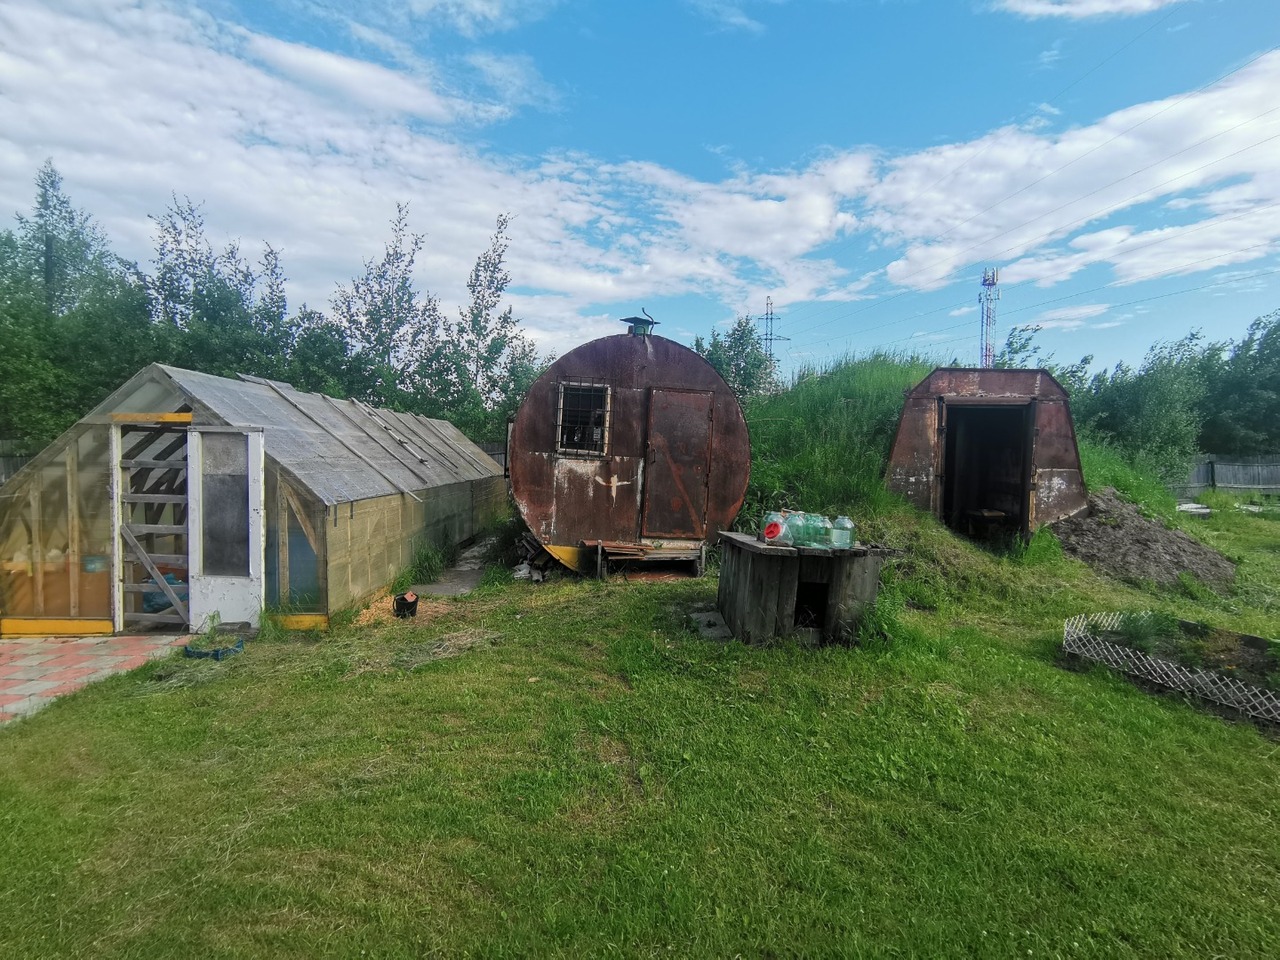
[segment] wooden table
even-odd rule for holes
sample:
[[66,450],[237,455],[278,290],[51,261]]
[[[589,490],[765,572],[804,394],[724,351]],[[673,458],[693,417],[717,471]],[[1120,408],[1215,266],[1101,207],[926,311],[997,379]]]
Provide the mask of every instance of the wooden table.
[[810,642],[850,639],[865,607],[876,599],[881,568],[888,551],[882,548],[863,544],[828,550],[767,544],[750,535],[723,531],[720,536],[722,551],[717,606],[734,637],[752,644],[793,635]]

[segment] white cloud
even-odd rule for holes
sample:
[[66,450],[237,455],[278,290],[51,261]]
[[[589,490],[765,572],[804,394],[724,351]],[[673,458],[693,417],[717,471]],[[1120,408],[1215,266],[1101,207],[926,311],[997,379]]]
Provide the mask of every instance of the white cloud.
[[395,37],[418,28],[447,28],[469,37],[508,31],[522,24],[538,20],[559,4],[560,0],[366,0],[358,5],[339,0],[300,0],[312,13],[337,21],[345,21],[357,11],[360,19]]
[[744,3],[731,0],[689,0],[692,6],[702,14],[716,23],[724,30],[741,30],[753,33],[761,33],[765,30],[763,24],[751,17],[745,12]]
[[246,32],[244,36],[247,55],[273,72],[292,81],[299,87],[323,96],[336,96],[353,105],[382,114],[402,114],[440,123],[458,119],[460,104],[452,104],[433,90],[425,80],[411,77],[389,68],[295,43],[288,43],[271,37]]
[[1077,19],[1099,16],[1144,14],[1178,3],[1184,0],[996,0],[996,8],[1028,18],[1055,17]]
[[[1058,133],[1005,127],[977,139],[888,158],[870,148],[833,152],[787,170],[742,170],[713,182],[644,161],[621,163],[574,153],[528,159],[502,157],[470,141],[474,124],[555,101],[530,59],[476,51],[469,61],[498,96],[467,99],[394,31],[340,22],[395,67],[273,39],[160,0],[11,0],[0,9],[0,209],[25,209],[36,168],[51,156],[75,201],[101,220],[121,253],[146,261],[152,228],[145,215],[162,211],[172,191],[203,201],[214,242],[243,237],[248,251],[263,240],[282,248],[292,301],[324,306],[333,288],[381,250],[396,200],[411,200],[411,226],[427,234],[419,280],[450,304],[465,298],[465,278],[500,212],[511,212],[512,304],[545,346],[558,349],[613,328],[612,307],[631,313],[645,301],[694,294],[713,299],[719,312],[757,312],[767,293],[777,305],[861,301],[893,284],[904,290],[933,289],[973,264],[1001,263],[1005,284],[1028,280],[1047,286],[1095,266],[1120,283],[1242,264],[1270,255],[1280,240],[1280,145],[1280,115],[1272,92],[1280,87],[1280,54],[1272,53],[1207,90],[1132,107]],[[405,15],[480,32],[525,15],[518,3],[417,3]],[[390,17],[393,4],[371,6]]]
[[978,308],[977,306],[966,306],[949,311],[948,316],[954,317],[965,316],[977,312]]
[[1109,304],[1084,304],[1075,306],[1051,309],[1043,312],[1029,323],[1019,325],[1018,329],[1029,330],[1049,330],[1072,331],[1084,329],[1093,330],[1105,330],[1123,325],[1124,317],[1103,322],[1089,323],[1090,319],[1107,314],[1110,309]]
[[[1048,283],[1067,278],[1090,263],[1111,263],[1126,281],[1149,273],[1157,263],[1172,264],[1165,272],[1193,271],[1197,261],[1222,256],[1201,269],[1260,258],[1280,236],[1280,219],[1268,205],[1280,200],[1280,114],[1271,92],[1280,85],[1280,53],[1273,52],[1206,90],[1119,110],[1093,124],[1050,135],[1006,127],[973,142],[942,146],[893,160],[868,194],[872,207],[861,219],[880,231],[889,243],[905,247],[904,254],[888,267],[891,281],[921,290],[946,285],[954,273],[972,264],[1015,261],[1006,270],[1006,280],[1036,279]],[[1189,195],[1196,197],[1195,207],[1212,216],[1161,230],[1139,232],[1134,228],[1097,226],[1123,212]],[[1093,232],[1076,236],[1079,229],[1093,225]],[[1071,250],[1054,249],[1066,238]],[[1138,258],[1138,247],[1152,251]]]

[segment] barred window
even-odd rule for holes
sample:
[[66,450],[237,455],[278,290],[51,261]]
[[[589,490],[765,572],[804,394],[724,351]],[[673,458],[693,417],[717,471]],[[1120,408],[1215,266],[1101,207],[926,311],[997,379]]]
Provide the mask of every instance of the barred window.
[[571,381],[560,383],[558,417],[557,424],[558,452],[572,455],[589,456],[606,456],[608,449],[611,391],[608,385],[587,381]]

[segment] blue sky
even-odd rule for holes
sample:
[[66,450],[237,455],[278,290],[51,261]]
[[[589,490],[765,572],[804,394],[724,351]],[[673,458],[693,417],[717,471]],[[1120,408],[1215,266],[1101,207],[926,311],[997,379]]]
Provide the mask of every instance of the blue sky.
[[686,342],[775,303],[784,369],[878,346],[977,362],[979,276],[987,265],[1002,271],[997,340],[1013,325],[1040,324],[1039,343],[1063,360],[1138,361],[1151,343],[1199,329],[1212,339],[1239,338],[1252,318],[1280,307],[1280,14],[1274,0],[663,0],[635,3],[576,0],[280,0],[274,3],[159,0],[7,0],[0,20],[0,210],[27,209],[37,166],[52,157],[74,200],[98,218],[122,254],[147,261],[152,223],[174,192],[202,202],[212,238],[282,249],[292,303],[325,306],[334,288],[379,254],[397,201],[410,201],[412,227],[427,236],[418,279],[447,305],[464,300],[466,276],[501,212],[513,213],[509,258],[514,309],[544,348],[562,352],[647,307],[664,334]]

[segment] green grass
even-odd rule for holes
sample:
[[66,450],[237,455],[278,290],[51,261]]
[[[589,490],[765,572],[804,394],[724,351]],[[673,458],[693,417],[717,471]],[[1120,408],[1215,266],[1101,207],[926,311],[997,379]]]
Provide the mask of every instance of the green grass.
[[[1217,498],[1210,518],[1166,517],[1240,561],[1237,591],[1225,597],[1202,588],[1146,591],[1100,578],[1066,555],[1050,530],[1003,551],[981,550],[883,492],[878,480],[904,388],[923,374],[908,363],[882,358],[834,369],[748,411],[759,458],[750,502],[852,514],[864,536],[897,549],[861,647],[751,649],[701,640],[685,627],[688,608],[715,600],[714,579],[673,583],[519,582],[492,566],[471,596],[443,602],[445,613],[363,630],[341,617],[323,637],[270,632],[224,663],[167,660],[91,686],[0,732],[0,956],[872,956],[1239,957],[1280,955],[1280,752],[1273,737],[1169,697],[1155,697],[1103,671],[1069,672],[1056,662],[1063,619],[1085,611],[1149,609],[1241,632],[1280,637],[1280,522]],[[1085,461],[1089,484],[1120,475],[1134,492],[1149,482],[1101,454]]]
[[[93,686],[0,733],[0,954],[9,955],[497,955],[854,955],[1269,956],[1280,950],[1279,760],[1274,740],[1171,699],[1153,697],[1105,673],[1071,673],[1054,664],[1062,617],[1086,610],[1151,606],[1253,632],[1280,633],[1280,615],[1229,598],[1209,607],[1173,593],[1154,597],[1098,578],[1049,547],[992,556],[923,519],[900,530],[904,553],[891,569],[889,595],[902,598],[893,639],[862,648],[756,649],[702,642],[684,628],[683,611],[714,596],[714,584],[517,583],[495,570],[475,593],[430,622],[258,642],[223,664],[166,661]],[[1244,556],[1246,577],[1280,588],[1272,560],[1243,544],[1265,540],[1275,521],[1220,511],[1205,533]]]

